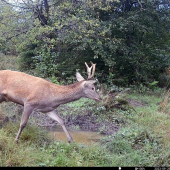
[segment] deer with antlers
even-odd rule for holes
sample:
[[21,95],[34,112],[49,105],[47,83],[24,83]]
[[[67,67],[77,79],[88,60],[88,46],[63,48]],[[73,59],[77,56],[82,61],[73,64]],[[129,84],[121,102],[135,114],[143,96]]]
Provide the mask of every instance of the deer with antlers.
[[0,103],[4,101],[10,101],[24,106],[24,110],[22,116],[19,130],[15,139],[17,143],[22,131],[26,125],[30,115],[34,110],[39,111],[47,114],[51,118],[58,122],[62,127],[66,135],[69,142],[72,142],[73,140],[65,126],[64,122],[61,117],[56,114],[54,110],[60,105],[80,99],[82,97],[93,99],[101,102],[101,98],[97,92],[96,92],[94,84],[97,80],[93,80],[96,64],[91,63],[91,67],[88,66],[86,62],[85,63],[87,69],[88,79],[86,80],[82,77],[80,73],[77,72],[76,75],[78,82],[70,85],[64,86],[57,85],[42,78],[36,77],[20,72],[16,71],[4,70],[0,71]]

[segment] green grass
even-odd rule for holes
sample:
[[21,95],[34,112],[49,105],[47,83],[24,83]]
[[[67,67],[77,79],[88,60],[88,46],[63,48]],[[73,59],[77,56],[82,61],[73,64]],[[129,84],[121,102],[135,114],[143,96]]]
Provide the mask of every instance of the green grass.
[[110,160],[107,154],[104,149],[100,148],[96,145],[92,146],[80,145],[74,143],[70,144],[65,142],[55,141],[57,142],[51,140],[49,135],[43,130],[35,126],[27,126],[24,130],[22,134],[18,145],[14,143],[14,138],[16,130],[18,126],[18,123],[9,123],[0,130],[0,155],[1,153],[0,162],[0,166],[107,166],[111,165]]
[[49,156],[41,151],[41,150],[37,148],[37,145],[28,141],[29,142],[21,142],[17,145],[18,144],[14,143],[14,139],[12,135],[8,134],[10,133],[3,129],[0,129],[0,166],[7,166],[11,167],[18,166],[36,166],[40,163],[45,161]]
[[135,122],[139,125],[141,125],[150,131],[161,139],[164,145],[170,145],[170,133],[169,135],[170,129],[170,123],[169,118],[170,120],[170,115],[169,113],[165,113],[161,111],[159,111],[159,106],[161,106],[157,103],[160,102],[162,100],[161,97],[157,97],[153,95],[151,96],[143,95],[145,96],[139,95],[139,100],[145,101],[148,105],[149,106],[135,108],[137,112],[133,117]]
[[[132,99],[140,103],[143,103],[142,107],[134,107],[135,111],[132,109],[124,110],[112,108],[106,109],[104,105],[95,102],[87,99],[82,99],[68,104],[58,110],[64,114],[72,114],[76,116],[78,114],[85,114],[90,111],[98,117],[98,121],[103,120],[109,120],[111,123],[119,125],[119,132],[110,136],[106,136],[99,144],[88,146],[74,143],[72,144],[55,140],[49,136],[48,132],[35,125],[35,122],[30,119],[28,124],[21,135],[18,145],[13,142],[18,131],[20,118],[19,114],[21,110],[16,104],[8,103],[4,103],[0,104],[0,112],[3,116],[0,115],[0,119],[6,115],[12,118],[14,115],[18,115],[18,122],[14,123],[10,122],[0,128],[0,166],[143,166],[170,166],[170,132],[169,95],[164,92],[161,93],[162,90],[158,89],[156,92],[139,94],[135,92],[124,95],[124,99]],[[17,70],[18,66],[16,61],[18,58],[11,56],[6,56],[3,58],[1,57],[0,69],[12,69]],[[159,104],[162,100],[163,102]]]
[[19,63],[18,65],[19,62],[18,57],[14,56],[10,56],[0,55],[0,70],[7,70],[5,69],[14,70],[18,70],[19,68]]
[[[107,111],[104,109],[96,109],[102,106],[100,105],[94,105],[89,107],[90,101],[83,99],[69,104],[65,106],[73,110],[69,113],[68,110],[61,110],[67,112],[64,114],[79,114],[82,107],[83,113],[89,109],[95,114],[98,115],[99,119],[106,120],[110,119],[114,123],[118,123],[120,127],[118,132],[110,136],[106,136],[99,145],[88,146],[74,143],[74,144],[58,141],[54,141],[45,130],[39,128],[32,123],[25,128],[22,134],[18,146],[13,142],[19,127],[19,123],[7,123],[0,131],[0,150],[1,158],[0,165],[3,166],[170,166],[170,134],[169,136],[170,129],[170,115],[163,112],[159,111],[158,107],[159,107],[158,103],[162,99],[153,95],[129,94],[125,96],[140,102],[147,104],[143,107],[139,107],[135,108],[136,112],[133,110],[129,110],[123,111],[114,109]],[[17,108],[10,111],[16,112]]]
[[158,111],[158,107],[159,107],[158,103],[162,98],[152,95],[131,94],[125,97],[131,98],[136,100],[140,102],[145,102],[147,105],[144,107],[139,107],[135,108],[136,112],[126,113],[128,111],[121,112],[120,110],[121,116],[124,112],[124,119],[126,119],[125,124],[123,124],[119,132],[109,139],[105,139],[104,143],[109,150],[117,154],[117,161],[121,163],[116,165],[125,166],[129,165],[132,166],[170,166],[170,154],[169,150],[170,146],[170,115],[162,113],[163,112]]

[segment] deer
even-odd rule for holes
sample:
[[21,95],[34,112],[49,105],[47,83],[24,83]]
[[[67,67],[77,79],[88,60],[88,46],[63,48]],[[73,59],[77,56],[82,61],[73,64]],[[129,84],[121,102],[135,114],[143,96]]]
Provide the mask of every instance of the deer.
[[44,113],[54,120],[58,122],[61,126],[66,135],[69,143],[74,142],[70,134],[67,129],[63,120],[59,115],[57,115],[55,110],[59,105],[74,101],[79,99],[83,97],[99,101],[103,100],[98,93],[95,88],[95,84],[98,80],[94,80],[94,76],[96,64],[91,63],[91,67],[85,62],[88,77],[86,81],[78,71],[76,74],[77,82],[73,84],[67,85],[58,85],[51,82],[45,79],[27,74],[23,72],[7,70],[0,70],[0,103],[6,101],[10,101],[18,104],[23,106],[23,112],[21,118],[20,126],[18,132],[14,141],[18,143],[20,136],[28,121],[30,115],[35,111]]

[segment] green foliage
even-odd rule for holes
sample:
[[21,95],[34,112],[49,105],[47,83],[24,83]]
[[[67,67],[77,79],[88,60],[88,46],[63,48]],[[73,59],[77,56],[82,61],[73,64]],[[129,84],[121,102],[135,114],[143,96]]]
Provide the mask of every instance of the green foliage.
[[[165,69],[170,64],[169,49],[169,10],[165,7],[170,5],[168,1],[140,1],[134,2],[130,0],[113,0],[105,1],[101,0],[97,1],[60,1],[56,4],[53,0],[48,1],[43,0],[24,3],[18,3],[20,10],[16,10],[2,0],[1,5],[2,14],[1,12],[2,23],[0,29],[0,43],[2,52],[13,51],[19,52],[21,56],[21,68],[26,69],[30,69],[34,68],[41,76],[46,77],[56,76],[59,77],[59,81],[68,77],[75,75],[76,69],[85,70],[84,61],[92,61],[97,63],[97,68],[96,72],[100,72],[98,78],[101,83],[105,82],[110,85],[127,86],[134,84],[138,85],[142,84],[148,87],[152,82],[157,81]],[[31,8],[27,11],[23,11],[25,6]],[[13,12],[13,20],[9,17]],[[36,8],[37,12],[31,11]],[[7,8],[11,9],[8,12]]]
[[105,149],[100,148],[96,145],[90,146],[89,147],[84,145],[72,144],[67,143],[58,141],[52,143],[46,132],[45,136],[43,130],[34,126],[29,126],[25,128],[21,136],[21,140],[20,140],[18,145],[14,143],[14,139],[15,131],[18,125],[9,123],[4,128],[0,129],[0,151],[1,155],[0,160],[0,165],[3,166],[61,166],[111,166],[110,158],[106,152],[105,154]]
[[8,54],[8,56],[1,54],[0,55],[0,70],[4,70],[8,69],[13,70],[18,70],[19,68],[19,57],[15,56],[9,56]]
[[61,85],[58,81],[56,77],[54,76],[53,76],[50,78],[51,82],[52,82],[59,85],[60,84]]
[[28,44],[26,45],[22,48],[20,48],[21,53],[20,54],[20,62],[19,60],[20,64],[20,69],[23,70],[29,70],[31,67],[32,69],[35,68],[35,65],[32,64],[34,64],[33,62],[33,58],[36,54],[36,50],[35,50],[37,46],[37,44],[35,44],[31,43],[33,44]]
[[160,82],[157,81],[153,81],[153,82],[149,84],[150,89],[155,90],[157,88],[157,84]]
[[[106,148],[106,149],[115,154],[115,158],[114,162],[116,166],[128,166],[126,165],[133,166],[160,166],[160,164],[164,166],[169,165],[169,161],[164,157],[169,147],[169,142],[165,144],[169,138],[168,132],[170,127],[168,122],[166,119],[170,116],[158,111],[158,102],[161,99],[153,95],[148,95],[138,94],[134,93],[136,94],[131,94],[125,97],[131,99],[131,104],[135,104],[135,102],[142,103],[135,108],[136,111],[130,111],[130,113],[126,111],[122,111],[120,110],[114,113],[115,121],[117,117],[122,119],[125,121],[118,121],[121,125],[119,131],[113,135],[109,136],[102,140],[102,142]],[[110,120],[112,115],[108,115]],[[161,103],[165,103],[165,99]],[[167,155],[169,158],[169,151]]]
[[74,144],[62,143],[58,141],[59,142],[55,142],[51,145],[45,148],[42,148],[44,152],[53,155],[54,159],[51,161],[52,160],[48,160],[42,165],[45,166],[50,164],[50,166],[110,166],[111,164],[110,160],[109,159],[105,153],[104,149],[102,149],[94,145],[92,146],[94,147],[89,147],[81,145]]
[[[121,42],[116,53],[115,59],[116,63],[114,67],[115,81],[116,85],[122,85],[122,81],[128,84],[141,83],[147,85],[155,78],[157,81],[159,76],[162,71],[169,63],[169,53],[167,53],[162,49],[169,48],[165,44],[169,44],[169,40],[167,38],[167,34],[169,34],[167,27],[162,27],[160,22],[166,22],[166,18],[162,16],[167,15],[162,11],[155,11],[155,7],[153,3],[146,3],[144,7],[146,10],[137,11],[132,9],[128,13],[126,12],[117,20],[115,21],[115,25],[113,29],[117,34],[115,35],[117,39],[121,38]],[[158,42],[162,42],[163,38],[166,43],[158,43]]]
[[57,65],[55,63],[55,52],[53,55],[50,50],[51,49],[49,49],[44,46],[42,50],[38,53],[40,55],[32,57],[34,62],[35,66],[36,69],[40,76],[41,75],[43,77],[49,77],[53,76],[58,73],[57,69]]

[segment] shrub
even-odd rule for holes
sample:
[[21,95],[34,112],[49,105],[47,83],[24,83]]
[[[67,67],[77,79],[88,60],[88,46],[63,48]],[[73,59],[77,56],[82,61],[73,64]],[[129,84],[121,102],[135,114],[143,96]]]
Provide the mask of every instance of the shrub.
[[20,68],[22,71],[27,70],[29,70],[35,68],[34,62],[32,61],[34,61],[33,57],[37,54],[37,50],[38,44],[34,43],[29,43],[31,44],[28,44],[22,47],[22,49],[20,46],[20,55],[19,53],[20,58],[19,65],[20,63]]

